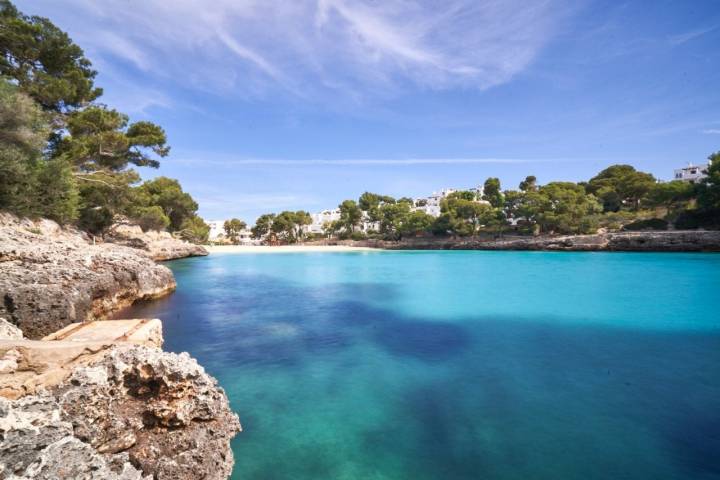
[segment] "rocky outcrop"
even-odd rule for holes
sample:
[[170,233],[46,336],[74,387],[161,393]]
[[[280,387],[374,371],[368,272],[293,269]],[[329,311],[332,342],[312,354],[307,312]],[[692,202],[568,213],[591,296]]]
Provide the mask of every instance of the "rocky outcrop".
[[95,244],[82,233],[72,229],[63,229],[54,222],[47,220],[31,221],[0,213],[0,316],[19,327],[28,338],[40,338],[74,322],[98,319],[139,299],[148,299],[167,294],[175,288],[175,282],[170,269],[154,263],[147,254],[135,249],[113,244]]
[[113,346],[99,360],[76,367],[65,381],[37,395],[29,395],[14,401],[0,399],[0,478],[33,479],[77,478],[90,479],[225,479],[231,473],[233,458],[228,442],[240,429],[239,418],[230,410],[226,394],[208,374],[188,355],[163,352],[156,348],[126,344]]
[[557,251],[627,251],[650,252],[720,252],[720,231],[645,231],[641,232],[624,232],[582,235],[523,237],[508,237],[500,239],[471,237],[465,238],[412,238],[397,242],[383,241],[365,241],[362,245],[376,248],[395,249],[478,250],[534,250]]
[[0,340],[19,340],[23,338],[22,332],[19,328],[2,318],[0,318]]
[[123,221],[119,221],[111,227],[105,236],[105,241],[147,251],[153,260],[162,261],[195,256],[204,256],[208,255],[208,251],[201,246],[190,243],[173,237],[169,232],[153,231],[152,230],[145,232],[139,226]]

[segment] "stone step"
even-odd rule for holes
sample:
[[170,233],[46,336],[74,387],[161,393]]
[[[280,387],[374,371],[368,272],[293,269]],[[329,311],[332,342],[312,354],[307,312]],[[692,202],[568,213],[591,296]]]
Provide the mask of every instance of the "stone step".
[[41,341],[99,342],[126,342],[158,347],[162,347],[162,325],[160,319],[128,319],[126,320],[106,320],[87,322],[73,323],[56,332],[44,337]]

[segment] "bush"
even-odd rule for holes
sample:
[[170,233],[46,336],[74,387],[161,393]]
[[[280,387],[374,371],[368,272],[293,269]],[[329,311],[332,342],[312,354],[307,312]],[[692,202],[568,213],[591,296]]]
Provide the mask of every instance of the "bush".
[[135,213],[135,219],[143,231],[154,230],[164,230],[169,226],[170,222],[169,218],[165,214],[162,208],[155,204],[154,206],[138,208]]
[[350,236],[350,239],[356,241],[363,240],[367,239],[367,235],[363,232],[357,231],[352,233]]
[[629,231],[652,230],[668,230],[669,222],[663,219],[655,218],[651,218],[653,219],[639,220],[631,223],[624,226],[623,230]]
[[720,229],[720,210],[705,209],[703,210],[689,210],[681,213],[675,221],[675,229],[695,229],[699,228],[714,229]]
[[113,222],[113,215],[109,208],[98,206],[96,207],[85,208],[80,212],[80,216],[78,224],[80,228],[93,234],[102,234]]

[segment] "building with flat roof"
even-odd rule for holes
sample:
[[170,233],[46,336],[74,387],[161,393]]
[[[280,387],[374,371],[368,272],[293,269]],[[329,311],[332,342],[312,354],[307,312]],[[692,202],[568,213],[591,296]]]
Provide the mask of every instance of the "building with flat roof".
[[708,170],[709,164],[704,166],[699,166],[689,163],[687,167],[682,168],[674,170],[674,180],[686,181],[690,183],[697,183],[708,176]]

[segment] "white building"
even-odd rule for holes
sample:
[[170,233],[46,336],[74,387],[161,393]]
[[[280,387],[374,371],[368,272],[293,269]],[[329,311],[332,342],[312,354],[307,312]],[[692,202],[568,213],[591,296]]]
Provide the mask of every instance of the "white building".
[[336,221],[340,219],[340,210],[338,208],[330,210],[324,210],[318,213],[311,213],[312,223],[305,228],[305,233],[320,234],[324,233],[323,229],[325,224],[330,223]]
[[[224,228],[225,220],[215,220],[206,222],[210,226],[209,239],[211,241],[226,240],[226,234]],[[252,238],[251,229],[245,228],[238,233],[237,240],[240,245],[250,245],[258,243],[257,241]]]
[[692,183],[698,183],[703,179],[707,177],[708,166],[696,166],[691,163],[686,167],[674,170],[674,179],[679,180],[686,181]]
[[216,240],[222,236],[223,237],[225,236],[224,225],[225,220],[216,220],[212,221],[205,222],[210,226],[209,236],[209,240]]
[[[451,194],[458,191],[458,190],[450,188],[440,190],[439,192],[433,192],[433,194],[425,198],[415,199],[415,206],[412,211],[421,211],[434,217],[439,217],[441,213],[441,204],[442,200]],[[468,189],[468,191],[473,192],[476,196],[479,199],[483,196],[483,189],[482,185]],[[477,200],[482,203],[489,203],[483,200],[479,200]]]

